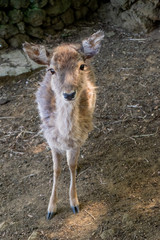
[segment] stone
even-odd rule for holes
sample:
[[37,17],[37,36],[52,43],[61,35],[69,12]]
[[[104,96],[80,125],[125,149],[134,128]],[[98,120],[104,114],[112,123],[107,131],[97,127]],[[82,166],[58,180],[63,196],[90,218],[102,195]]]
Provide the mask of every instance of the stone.
[[76,10],[75,12],[75,16],[77,20],[84,18],[85,18],[88,12],[88,8],[85,6],[80,8],[82,9],[80,10]]
[[17,77],[24,75],[28,75],[29,73],[33,73],[33,71],[44,68],[44,66],[39,65],[29,59],[22,50],[16,49],[18,50],[1,50],[0,59],[1,64],[0,65],[0,81],[4,81],[5,79],[9,79],[9,78],[13,79],[17,79]]
[[14,8],[18,9],[23,8],[27,8],[29,6],[30,2],[30,0],[10,0],[10,5]]
[[101,234],[101,236],[100,234],[101,239],[105,240],[109,240],[113,239],[114,235],[114,229],[107,229],[109,230],[104,230]]
[[59,16],[57,17],[52,18],[52,22],[50,23],[55,24],[56,24],[61,20]]
[[30,40],[29,36],[22,34],[18,34],[14,36],[8,40],[8,44],[9,43],[11,47],[15,48],[22,47],[22,45],[25,41],[29,42]]
[[24,20],[27,24],[28,23],[34,27],[37,27],[43,24],[43,22],[45,19],[45,15],[46,15],[45,11],[41,9],[36,8],[34,9],[28,9],[25,14]]
[[39,233],[36,231],[34,231],[30,236],[28,239],[29,240],[39,240]]
[[3,13],[4,12],[0,11],[0,24],[3,19]]
[[153,22],[149,19],[145,17],[139,16],[138,16],[136,12],[132,11],[124,11],[121,15],[121,19],[123,20],[122,24],[123,24],[122,26],[126,29],[130,31],[138,31],[136,32],[142,31],[147,32],[151,30],[152,30],[153,26]]
[[0,38],[0,50],[3,49],[9,48],[8,47],[8,45],[4,39]]
[[61,21],[57,22],[59,23],[53,25],[53,27],[54,29],[59,31],[63,29],[64,27],[64,23]]
[[27,34],[33,37],[39,38],[43,38],[43,32],[42,28],[38,27],[36,27],[28,26],[26,29]]
[[63,13],[68,9],[69,9],[69,8],[71,4],[71,0],[50,0],[50,4],[52,5],[45,8],[47,14],[52,17],[59,15]]
[[8,23],[9,18],[8,17],[4,11],[0,11],[0,24],[5,25],[7,23]]
[[110,32],[106,32],[105,35],[105,36],[109,38],[114,36],[115,34],[115,32],[111,31]]
[[72,7],[75,9],[81,9],[82,4],[83,5],[87,5],[89,1],[90,0],[80,0],[78,1],[72,0]]
[[88,3],[88,8],[92,10],[93,11],[97,10],[98,8],[98,4],[97,0],[90,0],[89,5]]
[[98,11],[100,17],[102,21],[106,23],[111,22],[128,30],[129,31],[134,31],[138,32],[141,31],[148,32],[152,30],[156,21],[158,22],[160,19],[160,13],[159,2],[158,0],[148,1],[143,1],[141,0],[137,1],[133,0],[129,1],[125,0],[111,0],[111,2],[109,3],[103,4]]
[[4,8],[8,7],[8,2],[10,1],[6,0],[0,0],[0,7]]
[[56,19],[55,17],[52,21],[52,23],[53,29],[58,30],[62,30],[64,28],[64,24],[62,20],[58,17]]
[[17,34],[18,34],[18,30],[16,26],[9,24],[7,25],[0,25],[0,38],[8,39],[13,36]]
[[53,35],[52,36],[56,34],[55,30],[54,30],[53,26],[48,26],[50,27],[46,27],[44,30],[45,34],[49,35]]
[[43,8],[48,2],[48,0],[31,0],[33,1],[29,1],[31,2],[30,5],[31,8]]
[[8,12],[10,13],[8,15],[11,23],[14,24],[20,22],[23,18],[23,14],[21,10],[15,9]]
[[64,14],[61,15],[61,19],[62,19],[65,25],[69,25],[73,23],[74,21],[74,14],[72,9],[67,10]]
[[25,26],[24,22],[21,22],[17,23],[17,25],[19,32],[24,34],[25,32]]
[[51,25],[51,18],[48,16],[47,16],[44,21],[43,23],[43,27],[46,27]]
[[158,3],[156,5],[156,1],[150,2],[149,0],[148,3],[146,3],[141,0],[137,2],[132,6],[132,8],[131,9],[139,14],[136,14],[140,16],[145,16],[145,17],[150,19],[154,21],[159,21],[160,19],[160,9]]
[[[111,3],[113,7],[120,9],[120,8],[124,10],[128,9],[128,8],[131,3],[131,1],[127,0],[110,0]],[[134,1],[136,0],[132,0],[132,4]]]
[[6,221],[0,223],[0,230],[2,231],[8,226],[8,222],[4,222]]

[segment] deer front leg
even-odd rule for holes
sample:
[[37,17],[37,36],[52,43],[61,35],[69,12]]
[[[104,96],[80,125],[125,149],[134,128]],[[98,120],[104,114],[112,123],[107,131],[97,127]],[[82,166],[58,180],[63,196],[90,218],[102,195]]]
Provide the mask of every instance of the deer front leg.
[[76,174],[77,162],[79,155],[80,149],[78,148],[76,149],[68,150],[67,153],[67,161],[69,166],[70,174],[70,186],[69,193],[70,205],[72,209],[74,214],[79,212],[79,204],[77,196],[76,183]]
[[58,178],[60,174],[60,165],[61,157],[59,153],[57,153],[53,148],[52,150],[53,167],[53,184],[52,191],[49,202],[48,208],[47,219],[49,220],[53,217],[57,210],[57,192]]

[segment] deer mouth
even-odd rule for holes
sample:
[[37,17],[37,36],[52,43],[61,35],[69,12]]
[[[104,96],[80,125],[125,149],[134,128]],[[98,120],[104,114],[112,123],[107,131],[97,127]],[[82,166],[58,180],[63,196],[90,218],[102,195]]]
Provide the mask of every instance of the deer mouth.
[[67,101],[71,101],[75,100],[76,95],[76,91],[73,91],[73,92],[69,94],[64,92],[63,95],[64,99]]

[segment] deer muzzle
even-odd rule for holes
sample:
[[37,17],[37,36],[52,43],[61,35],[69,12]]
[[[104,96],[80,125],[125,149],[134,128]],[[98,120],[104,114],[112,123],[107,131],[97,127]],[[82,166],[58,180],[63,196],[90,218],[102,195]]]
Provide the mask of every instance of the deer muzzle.
[[70,101],[74,100],[76,95],[76,91],[74,91],[70,93],[65,93],[64,91],[63,96],[66,101]]

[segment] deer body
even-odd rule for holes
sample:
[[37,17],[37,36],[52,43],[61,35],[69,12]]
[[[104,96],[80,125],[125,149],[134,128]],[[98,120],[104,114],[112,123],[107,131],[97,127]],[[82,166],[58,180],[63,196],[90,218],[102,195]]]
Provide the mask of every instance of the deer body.
[[[37,93],[37,100],[38,106],[42,121],[42,127],[45,137],[49,143],[50,147],[52,146],[61,152],[65,152],[71,148],[80,147],[84,143],[88,136],[88,132],[92,131],[92,114],[94,109],[96,97],[95,84],[90,82],[86,82],[86,86],[81,95],[77,101],[68,102],[58,98],[52,89],[50,82],[51,73],[47,72],[46,76]],[[92,75],[92,81],[94,78]]]
[[104,36],[102,31],[98,31],[89,38],[82,41],[82,45],[62,44],[53,50],[52,54],[48,53],[43,46],[26,43],[24,45],[24,49],[30,58],[38,63],[48,65],[48,70],[42,83],[36,94],[36,98],[41,119],[43,132],[52,152],[54,174],[53,181],[53,186],[48,208],[48,212],[47,219],[51,219],[54,214],[57,210],[57,191],[58,179],[60,172],[60,163],[62,154],[66,154],[67,160],[69,167],[71,180],[69,193],[70,205],[74,213],[79,212],[79,205],[76,188],[76,174],[77,162],[80,150],[80,148],[88,137],[88,133],[92,130],[92,117],[95,106],[96,96],[95,78],[88,59],[97,53],[100,48],[100,43]]

